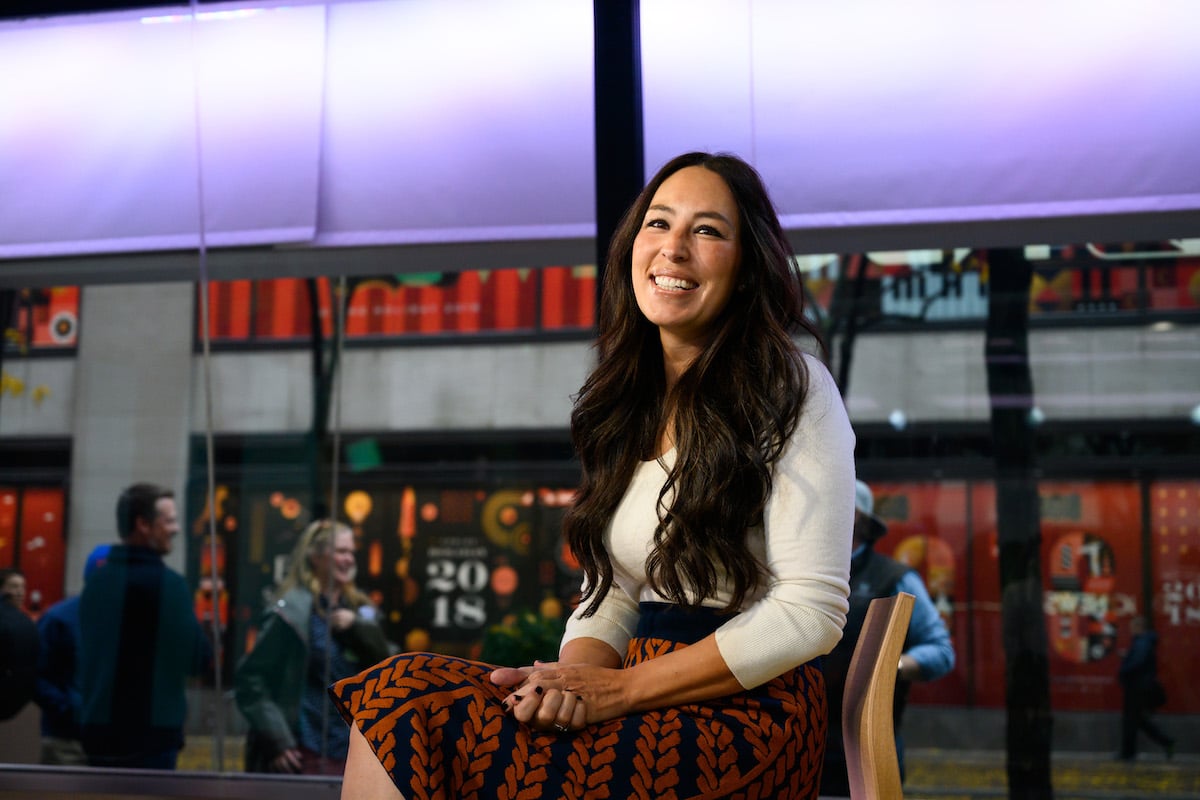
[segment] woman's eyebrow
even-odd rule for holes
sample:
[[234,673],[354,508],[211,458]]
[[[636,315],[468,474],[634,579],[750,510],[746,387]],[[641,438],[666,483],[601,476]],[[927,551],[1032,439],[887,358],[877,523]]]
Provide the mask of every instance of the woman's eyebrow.
[[[701,211],[696,213],[695,218],[710,218],[719,220],[732,227],[733,222],[723,214],[717,211]],[[675,214],[675,209],[668,205],[662,204],[653,204],[647,211],[657,211]]]
[[701,211],[696,214],[696,218],[710,218],[719,220],[733,228],[733,222],[720,212],[714,211]]

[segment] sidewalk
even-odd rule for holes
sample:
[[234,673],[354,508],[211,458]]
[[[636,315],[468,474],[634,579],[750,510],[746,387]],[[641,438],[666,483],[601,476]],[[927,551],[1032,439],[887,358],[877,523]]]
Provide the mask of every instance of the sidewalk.
[[[1052,755],[1052,773],[1055,800],[1117,800],[1152,797],[1156,800],[1200,800],[1200,756],[1185,753],[1168,761],[1158,752],[1142,754],[1135,763],[1117,761],[1111,753],[1060,753]],[[909,748],[906,752],[907,775],[904,789],[907,800],[979,800],[983,798],[1006,798],[1008,794],[1004,752]]]

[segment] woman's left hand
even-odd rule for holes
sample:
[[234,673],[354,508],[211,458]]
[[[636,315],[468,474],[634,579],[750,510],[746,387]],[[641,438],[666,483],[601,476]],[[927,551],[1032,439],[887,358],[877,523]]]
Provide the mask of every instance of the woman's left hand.
[[629,671],[583,664],[539,663],[531,667],[497,669],[491,675],[493,684],[515,686],[514,690],[504,702],[516,719],[540,730],[549,731],[575,730],[629,713],[632,709],[627,700],[626,684]]

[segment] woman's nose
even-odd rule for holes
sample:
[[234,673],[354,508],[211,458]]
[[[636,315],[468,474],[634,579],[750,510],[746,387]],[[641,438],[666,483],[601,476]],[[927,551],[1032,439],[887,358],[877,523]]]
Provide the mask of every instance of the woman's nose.
[[682,234],[673,233],[665,243],[662,249],[663,256],[668,260],[674,262],[686,259],[688,255],[687,242]]

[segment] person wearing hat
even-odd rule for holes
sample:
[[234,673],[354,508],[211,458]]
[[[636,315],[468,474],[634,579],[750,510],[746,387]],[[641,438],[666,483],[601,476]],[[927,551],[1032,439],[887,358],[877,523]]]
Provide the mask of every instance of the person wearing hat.
[[[41,730],[42,740],[41,763],[51,765],[82,766],[88,763],[80,738],[79,714],[81,702],[79,686],[76,674],[77,655],[80,645],[79,594],[53,604],[38,621],[39,650],[34,700],[41,709]],[[102,544],[95,547],[88,556],[84,569],[85,584],[93,572],[106,561],[111,544]]]
[[860,480],[856,482],[854,524],[850,573],[850,606],[842,639],[824,661],[829,705],[827,742],[820,795],[825,796],[850,796],[843,745],[841,712],[844,686],[851,659],[865,620],[867,609],[872,600],[906,592],[916,598],[898,669],[894,711],[896,746],[902,781],[904,776],[903,740],[899,729],[911,682],[934,680],[948,673],[954,666],[955,654],[949,633],[919,574],[909,566],[874,551],[873,546],[887,531],[886,523],[875,515],[873,493],[867,484]]

